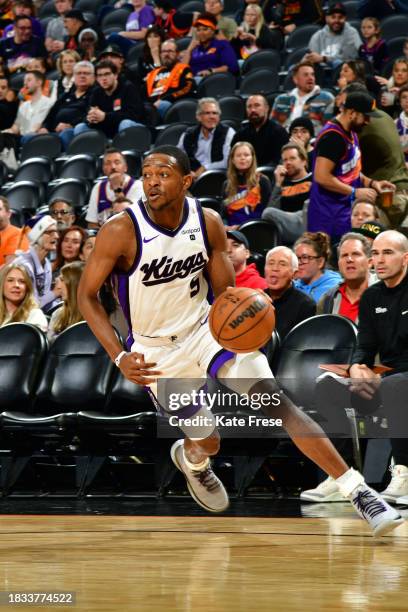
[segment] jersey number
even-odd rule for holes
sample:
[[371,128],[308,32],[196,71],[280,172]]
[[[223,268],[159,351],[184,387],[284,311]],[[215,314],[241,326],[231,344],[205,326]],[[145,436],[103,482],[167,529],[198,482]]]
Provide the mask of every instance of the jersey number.
[[198,277],[196,278],[194,278],[190,283],[190,297],[192,298],[196,296],[199,292],[200,288],[200,282]]

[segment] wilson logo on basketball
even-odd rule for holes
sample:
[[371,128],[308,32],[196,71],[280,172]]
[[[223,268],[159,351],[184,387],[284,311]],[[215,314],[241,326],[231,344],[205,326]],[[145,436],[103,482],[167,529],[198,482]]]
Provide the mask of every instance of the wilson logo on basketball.
[[258,312],[262,311],[268,305],[261,301],[256,301],[249,307],[245,310],[235,319],[229,323],[229,327],[233,329],[237,328],[245,319],[250,318],[254,318]]

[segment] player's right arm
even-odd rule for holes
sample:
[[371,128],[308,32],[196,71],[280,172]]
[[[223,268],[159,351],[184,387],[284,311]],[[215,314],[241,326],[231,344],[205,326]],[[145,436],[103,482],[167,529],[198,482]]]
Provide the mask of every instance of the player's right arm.
[[[115,268],[125,270],[129,269],[134,259],[137,247],[131,221],[127,214],[123,213],[108,221],[99,232],[95,243],[95,247],[89,258],[82,275],[78,290],[78,306],[84,318],[96,337],[107,352],[112,361],[124,350],[106,313],[98,298],[98,293],[103,284]],[[145,363],[143,355],[138,353],[128,353],[120,360],[120,368],[125,377],[138,384],[145,385],[153,382],[154,378],[146,378],[160,374],[150,369],[157,364],[151,363]]]

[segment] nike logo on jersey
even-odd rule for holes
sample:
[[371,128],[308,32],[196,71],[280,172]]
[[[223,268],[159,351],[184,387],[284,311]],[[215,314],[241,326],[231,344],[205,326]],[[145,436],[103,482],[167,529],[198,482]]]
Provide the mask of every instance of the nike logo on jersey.
[[150,263],[143,264],[140,269],[144,274],[142,281],[143,285],[150,286],[170,282],[178,278],[182,279],[203,269],[206,265],[206,261],[201,251],[184,259],[178,260],[173,262],[173,258],[165,256],[159,260],[156,258]]
[[157,235],[151,238],[148,238],[144,237],[143,240],[144,243],[147,243],[153,240],[159,236],[160,235]]
[[375,309],[375,313],[378,314],[382,314],[388,311],[389,310],[385,307],[376,307]]

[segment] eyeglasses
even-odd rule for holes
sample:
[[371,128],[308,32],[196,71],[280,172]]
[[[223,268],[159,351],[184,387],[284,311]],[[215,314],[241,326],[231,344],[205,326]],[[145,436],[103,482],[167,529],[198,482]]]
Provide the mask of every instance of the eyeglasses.
[[298,256],[298,261],[303,263],[309,263],[311,260],[320,258],[320,256],[304,255],[300,256]]
[[64,216],[72,215],[71,214],[73,213],[69,210],[61,210],[59,211],[54,211],[49,214],[53,217]]

